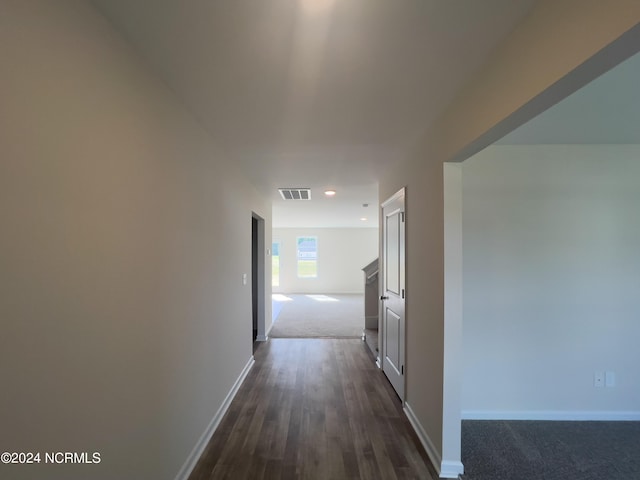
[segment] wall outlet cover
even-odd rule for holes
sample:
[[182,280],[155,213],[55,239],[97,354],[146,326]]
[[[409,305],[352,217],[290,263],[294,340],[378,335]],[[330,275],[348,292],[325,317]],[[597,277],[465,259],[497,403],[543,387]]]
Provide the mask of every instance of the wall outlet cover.
[[604,387],[605,381],[605,377],[604,372],[595,372],[594,375],[594,387]]

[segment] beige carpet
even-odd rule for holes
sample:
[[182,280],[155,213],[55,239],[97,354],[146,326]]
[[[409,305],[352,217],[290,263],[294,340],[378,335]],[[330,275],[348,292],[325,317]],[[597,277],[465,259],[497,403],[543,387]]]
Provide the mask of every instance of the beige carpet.
[[273,338],[299,338],[318,337],[341,338],[361,338],[364,327],[364,295],[311,295],[289,294],[287,295],[273,295],[274,312],[279,311],[269,335]]

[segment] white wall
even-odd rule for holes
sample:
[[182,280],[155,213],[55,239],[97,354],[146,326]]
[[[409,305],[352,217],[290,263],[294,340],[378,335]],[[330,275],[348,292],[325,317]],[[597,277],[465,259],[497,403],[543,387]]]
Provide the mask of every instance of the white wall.
[[[640,334],[640,146],[501,146],[488,148],[463,164],[464,352],[464,375],[462,407],[466,417],[559,418],[626,418],[625,412],[633,412],[640,419],[640,350],[637,344]],[[615,371],[616,387],[594,388],[594,371]]]
[[[314,229],[306,228],[302,229],[292,228],[273,228],[273,241],[280,241],[281,246],[280,255],[280,287],[273,287],[273,292],[288,293],[305,293],[364,294],[364,275],[362,268],[378,257],[378,228],[320,228]],[[296,247],[296,240],[297,236],[318,236],[318,278],[297,278]]]
[[[599,2],[540,0],[534,5],[530,13],[493,53],[437,120],[407,152],[399,152],[398,162],[379,179],[379,199],[384,200],[402,187],[407,187],[407,232],[406,367],[405,384],[406,410],[421,441],[440,475],[446,478],[458,478],[461,457],[442,456],[455,450],[442,448],[459,437],[460,423],[443,412],[444,351],[458,348],[459,339],[453,338],[453,345],[448,344],[444,324],[444,279],[443,162],[464,160],[576,90],[637,50],[639,32],[640,4],[622,0]],[[462,382],[453,370],[448,370],[446,383]],[[447,394],[450,401],[455,388],[450,388]]]
[[[174,479],[252,356],[251,291],[242,284],[242,273],[251,273],[251,211],[255,211],[271,223],[270,202],[261,198],[224,157],[162,84],[152,78],[108,23],[84,2],[69,0],[1,0],[0,5],[0,226],[0,378],[0,451],[47,452],[54,451],[101,452],[99,465],[0,465],[1,479]],[[270,319],[270,300],[265,307]]]
[[443,413],[444,297],[444,280],[443,167],[442,162],[424,161],[423,152],[417,152],[415,156],[400,166],[389,171],[380,185],[379,199],[383,202],[406,185],[405,206],[406,219],[405,226],[406,255],[405,350],[405,406],[434,465],[440,470],[442,458]]
[[[444,240],[444,338],[446,347],[444,351],[443,366],[444,375],[443,384],[443,424],[454,425],[461,425],[461,381],[463,368],[462,341],[463,309],[463,264],[462,183],[462,163],[445,163],[443,167]],[[461,427],[443,436],[442,457],[447,462],[442,468],[454,473],[464,471],[461,461],[451,459],[461,459]]]

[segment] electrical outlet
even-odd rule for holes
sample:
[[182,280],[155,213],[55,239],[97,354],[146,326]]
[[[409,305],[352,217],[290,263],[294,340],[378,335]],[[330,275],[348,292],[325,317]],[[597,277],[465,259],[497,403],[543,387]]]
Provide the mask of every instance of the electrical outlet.
[[594,387],[598,387],[599,388],[604,387],[605,383],[605,376],[604,372],[595,372],[594,375]]

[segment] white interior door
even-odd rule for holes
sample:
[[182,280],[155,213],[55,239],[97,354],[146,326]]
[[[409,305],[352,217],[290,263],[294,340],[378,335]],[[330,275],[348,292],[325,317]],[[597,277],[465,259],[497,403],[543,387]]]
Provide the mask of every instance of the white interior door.
[[381,307],[382,317],[382,369],[401,399],[404,400],[405,326],[405,209],[404,188],[382,204],[383,232]]

